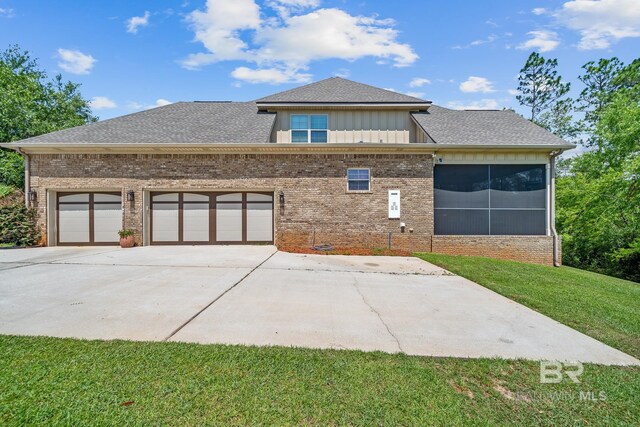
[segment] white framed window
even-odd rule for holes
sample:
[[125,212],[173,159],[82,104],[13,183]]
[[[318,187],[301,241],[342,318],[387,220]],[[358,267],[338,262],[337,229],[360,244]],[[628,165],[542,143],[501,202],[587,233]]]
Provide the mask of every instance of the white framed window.
[[296,143],[324,143],[328,142],[328,115],[324,114],[293,114],[290,116],[291,138],[291,142]]
[[351,168],[347,170],[347,190],[350,192],[370,192],[370,170],[366,168]]

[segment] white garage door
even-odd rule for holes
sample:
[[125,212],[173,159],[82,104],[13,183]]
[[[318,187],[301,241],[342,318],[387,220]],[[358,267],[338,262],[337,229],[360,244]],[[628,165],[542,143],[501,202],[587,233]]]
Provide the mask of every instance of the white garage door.
[[122,206],[120,193],[57,193],[57,237],[59,245],[108,245],[117,244],[119,240],[118,232],[122,227]]
[[241,192],[231,193],[209,192],[159,192],[151,194],[151,244],[234,244],[269,243],[273,242],[273,193],[251,193]]

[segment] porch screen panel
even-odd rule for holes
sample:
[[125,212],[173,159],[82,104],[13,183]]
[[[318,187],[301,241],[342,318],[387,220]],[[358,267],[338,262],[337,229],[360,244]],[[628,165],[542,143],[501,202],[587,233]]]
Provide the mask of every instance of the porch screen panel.
[[544,235],[546,231],[546,165],[465,165],[436,165],[434,172],[434,220],[435,234],[442,235]]

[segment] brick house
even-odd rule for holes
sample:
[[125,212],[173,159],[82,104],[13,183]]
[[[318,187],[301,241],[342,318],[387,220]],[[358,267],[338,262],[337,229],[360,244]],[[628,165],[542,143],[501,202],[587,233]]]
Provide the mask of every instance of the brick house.
[[404,249],[508,258],[551,265],[560,255],[554,228],[553,158],[573,146],[511,111],[454,111],[434,105],[427,101],[340,78],[331,78],[249,102],[183,102],[2,145],[25,154],[27,202],[36,209],[48,245],[115,245],[121,228],[134,229],[137,244],[265,244],[304,246],[325,243],[342,246]]

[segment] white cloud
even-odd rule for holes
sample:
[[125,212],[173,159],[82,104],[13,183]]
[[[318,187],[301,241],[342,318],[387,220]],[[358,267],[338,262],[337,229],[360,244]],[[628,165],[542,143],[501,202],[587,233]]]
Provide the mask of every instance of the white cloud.
[[320,0],[274,0],[266,2],[272,9],[276,10],[281,17],[288,17],[292,13],[296,12],[300,12],[305,9],[312,8],[316,8],[320,5]]
[[546,52],[554,50],[560,43],[558,39],[558,34],[555,32],[547,30],[538,30],[526,33],[531,38],[515,48],[522,50],[537,50],[540,52]]
[[564,3],[561,9],[554,13],[554,17],[563,25],[580,33],[581,37],[578,48],[583,50],[602,49],[607,48],[613,43],[623,38],[640,37],[640,5],[637,0],[573,0]]
[[101,96],[95,96],[97,97],[93,97],[89,103],[90,107],[97,110],[100,109],[107,109],[116,108],[117,104],[112,100],[107,97]]
[[499,102],[495,99],[483,99],[479,101],[466,102],[464,101],[453,101],[448,103],[447,106],[450,108],[460,110],[494,110],[499,109]]
[[[311,62],[328,59],[339,59],[354,61],[364,57],[372,57],[390,62],[397,67],[409,66],[419,58],[410,45],[397,42],[398,33],[392,20],[361,16],[354,16],[340,9],[332,8],[317,9],[319,0],[274,0],[267,2],[268,7],[274,8],[279,12],[279,17],[261,18],[260,7],[252,0],[237,0],[226,2],[208,0],[204,10],[196,10],[189,14],[187,19],[195,33],[195,40],[202,43],[206,51],[190,55],[181,61],[182,66],[189,69],[197,69],[214,62],[233,60],[239,60],[254,64],[257,68],[239,67],[234,70],[235,78],[247,78],[247,81],[266,82],[269,76],[273,77],[272,83],[307,81],[311,76],[305,73]],[[283,80],[287,75],[291,79]]]
[[531,12],[535,15],[542,15],[546,13],[548,13],[547,12],[546,8],[540,7],[536,8],[533,8]]
[[146,27],[149,23],[150,12],[146,10],[142,16],[136,16],[132,17],[127,20],[127,32],[135,34],[137,33],[139,27]]
[[485,39],[479,39],[471,41],[469,44],[465,45],[457,45],[452,47],[452,49],[466,49],[472,47],[493,43],[495,41],[500,37],[496,36],[498,35],[492,34]]
[[351,72],[350,70],[345,68],[342,68],[333,73],[334,76],[343,78],[347,78],[350,76]]
[[11,18],[15,16],[14,9],[10,8],[0,8],[0,16],[8,18]]
[[74,74],[88,74],[97,60],[90,55],[85,54],[77,50],[72,50],[60,48],[57,52],[60,60],[58,63],[59,67],[68,72]]
[[146,110],[158,107],[166,106],[167,105],[172,104],[172,102],[162,98],[156,100],[156,102],[152,104],[145,104],[133,101],[129,102],[126,107],[131,110]]
[[309,74],[300,73],[287,69],[268,68],[258,69],[251,69],[247,67],[239,67],[234,69],[231,74],[235,79],[245,81],[249,83],[260,83],[279,84],[291,82],[300,83],[306,83],[311,81],[311,75]]
[[507,91],[510,95],[514,96],[519,94],[519,91],[515,89],[510,89]]
[[426,84],[430,84],[431,82],[429,79],[417,77],[415,78],[413,78],[409,83],[409,87],[422,87]]
[[406,95],[418,98],[422,98],[426,95],[425,94],[424,92],[414,92],[410,91],[405,93]]
[[459,84],[459,88],[462,92],[469,93],[487,93],[494,92],[493,83],[483,77],[471,76],[465,81]]

